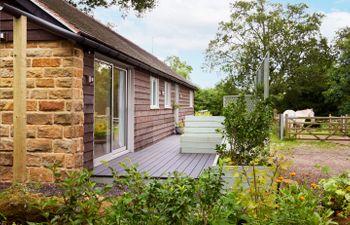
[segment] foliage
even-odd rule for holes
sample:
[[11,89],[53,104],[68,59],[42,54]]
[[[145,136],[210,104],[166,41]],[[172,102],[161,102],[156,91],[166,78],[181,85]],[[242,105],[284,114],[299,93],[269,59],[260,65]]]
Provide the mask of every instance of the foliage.
[[209,88],[199,89],[196,91],[195,98],[195,111],[206,110],[208,110],[211,114],[215,116],[222,115],[223,103],[223,97],[227,95],[236,95],[240,92],[239,91],[234,85],[233,80],[228,78],[221,81],[213,88]]
[[107,132],[107,128],[108,124],[107,125],[107,120],[106,118],[96,117],[95,116],[94,130],[94,134],[95,138],[102,138],[106,136]]
[[252,160],[266,156],[267,152],[266,145],[269,139],[271,124],[272,126],[272,110],[269,103],[257,98],[254,110],[248,111],[244,95],[240,95],[236,102],[229,103],[227,107],[224,108],[224,113],[225,119],[223,123],[224,127],[220,132],[221,132],[226,141],[226,142],[221,145],[217,146],[217,150],[221,155],[230,157],[231,161],[232,161],[239,165],[249,165]]
[[[52,225],[65,224],[121,224],[129,225],[188,224],[192,225],[207,224],[219,225],[234,224],[304,224],[309,225],[332,224],[329,218],[332,211],[321,206],[320,190],[297,185],[289,179],[279,177],[275,180],[276,174],[272,176],[272,182],[266,179],[267,174],[258,176],[258,188],[245,188],[238,183],[236,189],[228,190],[223,189],[223,172],[221,166],[204,171],[197,180],[179,173],[170,174],[167,180],[150,179],[147,174],[138,172],[135,166],[128,167],[123,163],[126,174],[120,176],[111,168],[115,186],[122,190],[121,194],[112,196],[108,194],[111,186],[98,187],[90,179],[91,174],[86,171],[69,173],[58,186],[62,192],[62,196],[47,197],[31,192],[26,188],[15,186],[0,193],[0,210],[3,214],[0,222],[6,225],[15,222],[33,224],[48,224]],[[276,168],[283,169],[285,165],[272,159],[271,164],[275,164]],[[35,217],[28,217],[30,212],[35,212]],[[57,178],[62,179],[59,173],[55,172]],[[12,207],[12,210],[4,210],[4,207]],[[20,206],[20,212],[13,209]],[[14,216],[23,220],[14,220]]]
[[201,111],[199,111],[195,112],[195,116],[212,116],[212,115],[209,111],[203,110]]
[[329,71],[328,89],[324,93],[328,104],[332,104],[337,106],[338,114],[341,115],[350,114],[350,60],[349,62],[350,55],[350,27],[345,28],[340,30],[338,34],[335,47],[337,55],[337,59],[333,67]]
[[333,212],[328,209],[324,209],[320,204],[320,194],[310,188],[303,187],[297,184],[291,184],[285,188],[281,188],[278,195],[276,195],[276,210],[273,211],[272,215],[267,218],[266,222],[259,224],[280,225],[297,225],[301,224],[306,225],[317,225],[336,224],[330,218]]
[[327,179],[322,179],[319,183],[320,187],[324,190],[324,196],[322,200],[324,206],[333,210],[337,213],[337,215],[343,216],[347,216],[350,215],[350,172],[338,176]]
[[242,88],[251,89],[258,66],[267,52],[270,51],[270,93],[273,97],[273,103],[277,106],[279,111],[283,111],[289,108],[295,109],[314,108],[317,114],[326,113],[329,109],[323,106],[324,100],[322,93],[326,88],[327,71],[333,62],[333,58],[326,39],[321,36],[320,27],[323,15],[319,13],[307,13],[307,4],[290,4],[284,5],[263,0],[245,1],[234,1],[231,5],[230,21],[220,23],[215,39],[210,41],[206,53],[206,66],[209,70],[218,69],[228,75],[234,82],[234,86]]
[[157,4],[157,0],[65,0],[74,6],[79,8],[81,10],[86,13],[91,13],[91,11],[98,7],[102,7],[107,8],[117,5],[124,13],[124,17],[125,16],[127,12],[131,9],[135,11],[139,16],[146,12],[147,11],[153,9]]
[[164,62],[175,72],[185,78],[185,79],[190,80],[190,75],[193,69],[192,66],[188,65],[185,61],[181,61],[179,57],[177,56],[168,56],[165,60]]

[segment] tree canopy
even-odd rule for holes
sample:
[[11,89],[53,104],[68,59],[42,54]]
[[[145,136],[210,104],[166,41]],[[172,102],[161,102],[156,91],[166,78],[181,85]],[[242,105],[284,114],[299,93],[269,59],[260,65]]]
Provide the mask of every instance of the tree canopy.
[[333,68],[329,70],[328,89],[324,93],[326,97],[326,103],[337,106],[338,114],[346,115],[350,113],[350,26],[345,28],[341,29],[338,33],[335,45],[336,56],[336,60],[334,63]]
[[315,107],[317,111],[325,113],[322,107],[324,100],[322,92],[326,90],[326,85],[327,70],[332,66],[333,58],[326,39],[320,34],[320,26],[323,15],[319,13],[307,13],[307,4],[290,4],[284,5],[277,3],[271,3],[265,0],[257,0],[253,1],[236,1],[231,4],[231,12],[230,21],[220,23],[216,37],[210,42],[206,52],[206,61],[205,66],[210,70],[221,70],[233,79],[234,85],[243,89],[251,89],[258,66],[267,52],[270,51],[270,91],[276,107],[281,111],[287,108],[296,109]]
[[185,79],[190,80],[190,75],[193,69],[192,66],[188,65],[187,62],[183,61],[177,56],[168,56],[165,60],[164,62],[175,72],[180,75],[184,77]]
[[153,9],[157,4],[157,0],[65,0],[68,2],[81,10],[86,13],[90,13],[91,11],[97,7],[103,7],[107,8],[113,6],[117,6],[123,11],[125,16],[130,9],[136,11],[137,15],[141,15],[147,11]]

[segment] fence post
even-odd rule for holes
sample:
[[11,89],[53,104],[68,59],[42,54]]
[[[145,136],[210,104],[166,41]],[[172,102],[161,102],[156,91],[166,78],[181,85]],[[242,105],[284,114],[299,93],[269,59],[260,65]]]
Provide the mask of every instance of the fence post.
[[278,114],[279,120],[279,132],[280,140],[283,140],[284,138],[284,125],[283,118],[283,114]]
[[289,126],[288,121],[288,114],[286,114],[284,119],[285,121],[284,120],[285,128],[284,126],[285,132],[285,133],[286,138],[289,134],[289,128],[288,124]]
[[348,135],[348,114],[345,114],[345,134]]
[[20,18],[13,17],[13,38],[14,54],[13,67],[14,71],[13,96],[14,101],[13,114],[14,137],[13,138],[14,141],[13,146],[13,181],[22,183],[26,181],[26,177],[27,173],[26,168],[26,103],[26,65],[27,31],[27,17],[23,16],[18,17]]

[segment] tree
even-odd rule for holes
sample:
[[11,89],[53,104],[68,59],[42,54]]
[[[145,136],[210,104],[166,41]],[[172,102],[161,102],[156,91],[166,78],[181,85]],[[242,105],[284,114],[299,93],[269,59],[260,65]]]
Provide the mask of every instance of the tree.
[[346,27],[338,31],[335,46],[336,53],[337,59],[333,66],[329,71],[328,90],[324,92],[326,99],[328,104],[337,106],[337,113],[341,115],[350,114],[350,27]]
[[[312,107],[316,105],[322,110],[320,106],[324,101],[321,93],[326,89],[319,80],[324,81],[327,74],[326,72],[332,63],[333,59],[326,39],[320,35],[320,26],[323,15],[319,13],[307,13],[307,4],[285,5],[268,2],[264,0],[255,0],[253,1],[237,1],[231,4],[231,12],[230,21],[220,23],[216,38],[210,42],[206,52],[206,66],[209,70],[218,69],[224,72],[234,80],[235,86],[247,89],[251,89],[258,66],[267,52],[270,51],[270,93],[277,108],[281,111],[286,107],[297,109],[301,107]],[[319,99],[310,98],[304,105],[295,103],[303,102],[304,97],[311,93]],[[293,105],[287,104],[292,99]]]
[[123,12],[125,17],[127,12],[131,9],[135,11],[139,16],[146,12],[147,11],[153,9],[157,4],[157,0],[65,0],[68,2],[81,10],[86,13],[90,13],[91,11],[97,7],[103,7],[108,8],[115,5],[119,7]]
[[185,79],[190,80],[190,75],[193,69],[192,66],[188,65],[185,61],[181,61],[179,57],[177,56],[168,56],[165,60],[164,62],[175,72],[180,75],[184,77]]
[[208,110],[213,116],[222,115],[223,103],[223,97],[227,95],[237,95],[240,91],[233,85],[232,81],[229,76],[228,78],[224,79],[221,81],[213,88],[198,89],[196,92],[195,97],[195,111],[204,110]]

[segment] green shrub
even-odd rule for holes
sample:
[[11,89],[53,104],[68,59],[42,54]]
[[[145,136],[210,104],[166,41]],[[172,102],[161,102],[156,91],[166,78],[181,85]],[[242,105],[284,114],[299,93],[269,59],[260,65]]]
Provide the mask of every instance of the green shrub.
[[337,213],[337,215],[342,216],[346,216],[350,215],[350,171],[339,176],[337,176],[327,179],[322,179],[319,183],[320,187],[324,190],[322,202],[324,206],[331,209]]
[[319,225],[336,224],[329,218],[333,213],[332,211],[323,208],[320,203],[320,195],[315,190],[294,184],[293,184],[279,190],[279,192],[276,196],[276,210],[273,210],[271,215],[268,215],[266,220],[258,224],[281,225],[297,225],[301,224],[306,225]]
[[239,165],[249,165],[250,162],[258,158],[264,158],[268,153],[267,145],[269,140],[270,131],[272,123],[272,109],[269,103],[257,97],[255,107],[252,111],[248,110],[244,95],[240,95],[236,102],[232,102],[225,107],[223,113],[225,117],[223,124],[225,126],[221,132],[226,141],[224,144],[217,146],[217,150],[222,156],[229,157],[232,162]]

